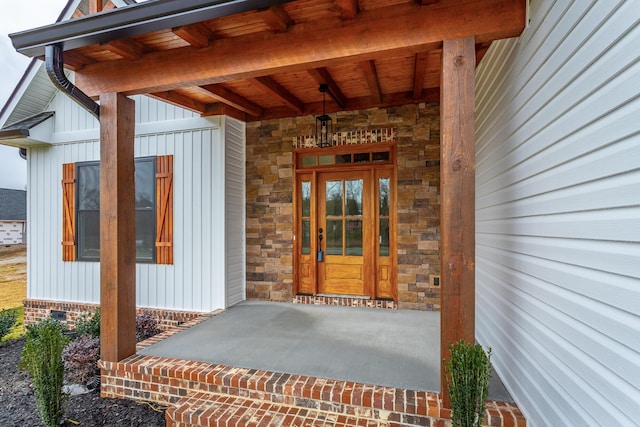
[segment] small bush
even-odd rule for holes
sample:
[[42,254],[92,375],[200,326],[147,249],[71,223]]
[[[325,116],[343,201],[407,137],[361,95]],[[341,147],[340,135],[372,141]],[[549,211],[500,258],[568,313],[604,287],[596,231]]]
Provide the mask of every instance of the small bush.
[[67,379],[71,382],[84,383],[89,379],[99,373],[97,364],[100,357],[100,339],[92,337],[88,335],[83,335],[78,338],[67,345],[64,349],[62,356],[64,363]]
[[0,311],[0,341],[7,335],[8,335],[11,330],[15,324],[17,319],[17,312],[14,310],[4,310],[4,309]]
[[446,365],[448,389],[451,401],[452,417],[452,427],[480,427],[485,410],[485,402],[487,398],[491,367],[490,359],[491,349],[486,352],[480,344],[470,345],[461,340],[459,342],[450,346],[451,357]]
[[64,328],[61,323],[52,319],[47,319],[36,324],[27,326],[26,342],[22,352],[20,366],[27,368],[33,380],[35,390],[36,404],[39,414],[46,427],[57,427],[60,423],[65,412],[68,395],[61,392],[64,380],[64,364],[62,358],[62,350],[68,342],[68,338],[63,335]]
[[90,314],[86,313],[80,316],[76,321],[76,332],[81,336],[89,336],[95,338],[100,338],[100,308],[98,307],[94,313]]
[[140,342],[145,340],[161,332],[158,326],[157,320],[150,313],[146,312],[136,316],[136,342]]

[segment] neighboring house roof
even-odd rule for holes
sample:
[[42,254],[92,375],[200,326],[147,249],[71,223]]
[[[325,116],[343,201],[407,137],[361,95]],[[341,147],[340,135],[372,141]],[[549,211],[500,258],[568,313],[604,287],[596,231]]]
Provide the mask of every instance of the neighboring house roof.
[[22,221],[26,220],[26,191],[22,190],[4,189],[0,189],[0,220],[18,220]]

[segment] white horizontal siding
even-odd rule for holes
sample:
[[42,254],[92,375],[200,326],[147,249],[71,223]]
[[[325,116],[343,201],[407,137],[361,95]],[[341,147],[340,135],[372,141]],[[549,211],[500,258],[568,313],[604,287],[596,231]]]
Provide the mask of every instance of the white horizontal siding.
[[245,123],[226,116],[225,121],[225,173],[226,183],[225,196],[226,214],[225,219],[226,233],[226,301],[228,307],[246,299],[245,246],[245,132]]
[[494,43],[478,68],[476,115],[477,136],[476,211],[477,340],[492,347],[496,369],[532,426],[637,425],[640,412],[640,209],[640,1],[564,1],[542,0],[531,2],[530,24],[519,39]]
[[[224,289],[224,202],[224,176],[221,172],[224,164],[224,146],[218,119],[209,120],[197,118],[199,128],[183,131],[167,131],[172,125],[197,120],[189,112],[142,97],[135,97],[137,125],[146,120],[160,120],[157,133],[152,132],[153,122],[146,133],[135,137],[134,155],[139,157],[174,154],[174,265],[136,264],[136,302],[138,306],[207,312],[225,306]],[[29,252],[28,298],[99,303],[99,262],[62,262],[61,247],[62,207],[61,164],[73,162],[99,160],[99,141],[90,140],[30,149],[28,154]],[[54,101],[56,112],[56,132],[66,136],[81,134],[98,123],[88,113],[68,103],[65,96],[57,96]]]

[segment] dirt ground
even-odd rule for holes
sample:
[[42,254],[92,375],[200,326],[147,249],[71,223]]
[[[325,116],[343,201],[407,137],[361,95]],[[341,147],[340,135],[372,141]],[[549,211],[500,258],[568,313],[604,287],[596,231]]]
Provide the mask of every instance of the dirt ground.
[[[63,426],[67,427],[76,426],[150,427],[165,426],[164,408],[153,404],[139,403],[129,400],[100,398],[99,393],[95,391],[70,397]],[[25,339],[0,342],[0,426],[5,427],[43,426],[37,413],[33,384],[28,373],[17,369]],[[18,246],[4,247],[0,246],[0,309],[20,306],[26,295],[26,250],[23,244]]]

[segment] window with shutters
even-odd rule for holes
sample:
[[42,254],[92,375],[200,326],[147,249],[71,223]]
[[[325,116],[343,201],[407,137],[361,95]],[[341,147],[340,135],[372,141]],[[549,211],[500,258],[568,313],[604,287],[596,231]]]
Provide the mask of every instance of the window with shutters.
[[[172,172],[173,166],[173,156],[135,158],[135,198],[136,220],[136,262],[167,264],[173,264],[172,238],[173,214]],[[99,261],[100,253],[100,177],[99,162],[83,162],[63,165],[63,261]]]

